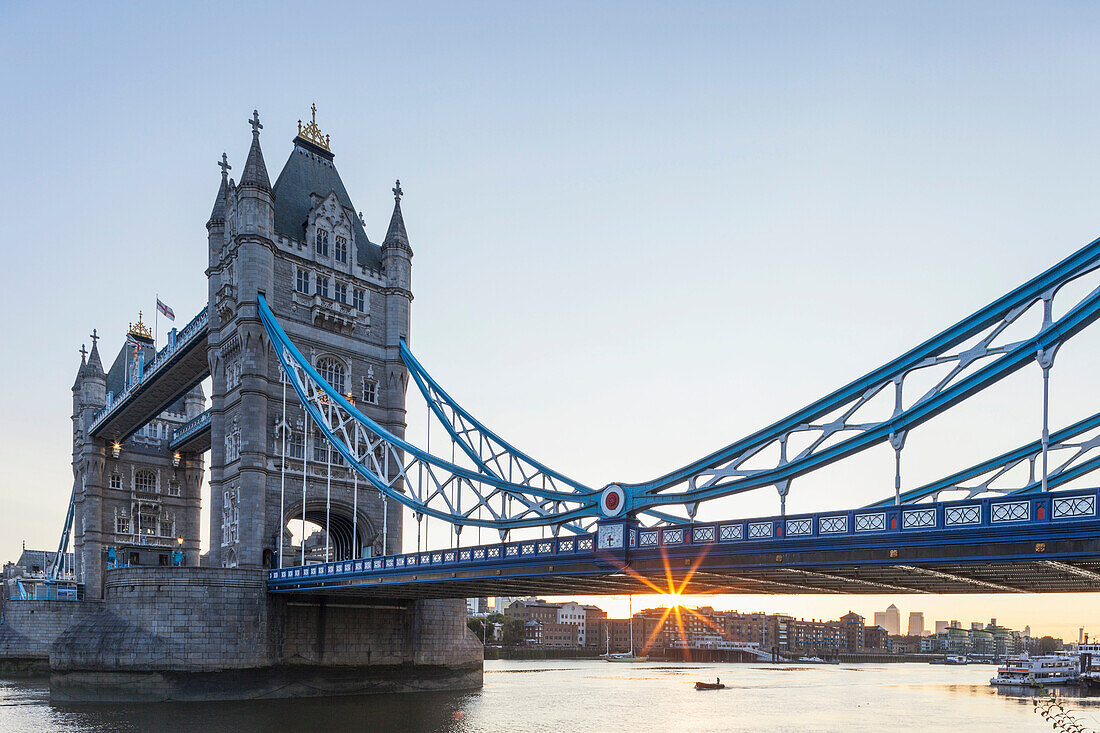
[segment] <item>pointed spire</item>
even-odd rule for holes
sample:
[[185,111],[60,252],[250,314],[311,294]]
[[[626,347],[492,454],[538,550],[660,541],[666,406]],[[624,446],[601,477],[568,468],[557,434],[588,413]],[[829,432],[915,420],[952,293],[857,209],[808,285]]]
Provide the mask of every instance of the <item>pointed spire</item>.
[[409,243],[400,205],[400,201],[403,194],[399,180],[396,180],[395,186],[392,190],[395,198],[395,205],[387,233],[383,242],[383,247],[391,245],[401,245],[408,247]]
[[88,352],[83,343],[79,352],[81,355],[81,361],[73,386],[73,390],[78,389],[84,376],[87,364],[86,359]]
[[216,222],[220,222],[224,221],[226,206],[226,200],[228,188],[228,171],[232,166],[228,164],[226,154],[223,152],[221,160],[218,164],[221,169],[221,181],[214,205],[208,222],[208,226]]
[[105,375],[102,362],[98,350],[98,339],[97,330],[93,329],[91,337],[93,344],[85,370],[85,375],[92,376],[104,377]]
[[259,120],[258,111],[254,109],[253,118],[248,122],[252,127],[253,139],[240,181],[240,186],[251,185],[270,191],[271,187],[259,140],[259,130],[263,128]]

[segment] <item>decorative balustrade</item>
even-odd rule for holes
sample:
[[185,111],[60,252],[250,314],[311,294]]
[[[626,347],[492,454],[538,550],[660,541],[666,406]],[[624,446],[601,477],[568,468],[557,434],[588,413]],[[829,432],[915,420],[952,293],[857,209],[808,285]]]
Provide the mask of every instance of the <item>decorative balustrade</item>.
[[[804,515],[630,529],[629,551],[642,558],[647,552],[692,551],[691,546],[754,545],[785,541],[835,543],[839,538],[871,535],[908,536],[937,532],[950,534],[978,529],[1003,529],[1005,524],[1049,525],[1097,518],[1100,489],[1081,490],[925,504],[915,509],[907,504],[884,510],[857,509],[844,512],[835,511]],[[446,550],[383,556],[269,570],[269,583],[273,588],[326,579],[421,573],[441,568],[476,569],[479,565],[526,564],[554,557],[596,556],[595,534],[583,534],[557,538],[524,540]]]
[[211,424],[211,411],[208,409],[180,426],[174,431],[173,436],[170,441],[170,447],[174,447],[200,432]]

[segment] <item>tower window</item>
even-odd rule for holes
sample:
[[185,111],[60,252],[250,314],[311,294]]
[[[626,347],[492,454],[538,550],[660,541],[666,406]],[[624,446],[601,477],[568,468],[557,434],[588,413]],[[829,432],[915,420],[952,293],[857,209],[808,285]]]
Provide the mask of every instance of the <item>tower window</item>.
[[330,384],[338,393],[344,394],[345,390],[345,384],[346,370],[343,364],[333,357],[322,357],[317,364],[318,371],[324,380]]
[[177,497],[181,495],[180,485],[178,481],[173,480],[169,482],[168,489],[168,495]]
[[364,378],[362,395],[363,401],[370,404],[377,404],[377,385],[375,381]]
[[356,309],[362,313],[365,309],[365,303],[364,292],[357,288],[353,290],[353,304]]
[[334,283],[334,299],[345,305],[347,302],[347,288],[346,284],[340,283]]
[[309,295],[310,275],[309,271],[299,269],[297,270],[296,289],[297,291]]
[[118,517],[116,520],[116,532],[122,534],[128,534],[130,531],[130,523],[128,518]]
[[136,472],[134,478],[134,489],[139,492],[156,493],[156,476],[152,471],[143,469]]
[[157,527],[157,516],[154,514],[148,514],[144,513],[138,515],[139,522],[140,534],[147,535],[155,535]]
[[115,473],[110,476],[109,481],[109,488],[114,489],[122,489],[122,484],[121,475]]
[[347,263],[347,239],[338,235],[335,238],[335,260],[342,263]]
[[316,279],[316,286],[315,290],[316,294],[326,298],[329,298],[329,281],[327,277],[318,275]]
[[288,437],[286,448],[288,457],[298,459],[302,459],[304,454],[303,443],[303,436],[301,433],[291,432]]
[[316,251],[319,256],[327,257],[329,253],[328,241],[329,237],[327,231],[321,228],[317,228],[315,236],[315,245]]

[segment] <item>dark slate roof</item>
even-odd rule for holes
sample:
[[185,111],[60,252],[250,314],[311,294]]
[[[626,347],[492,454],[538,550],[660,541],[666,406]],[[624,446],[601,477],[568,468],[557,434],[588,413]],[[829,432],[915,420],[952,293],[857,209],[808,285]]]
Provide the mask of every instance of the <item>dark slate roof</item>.
[[384,242],[385,245],[395,244],[409,246],[408,238],[400,206],[400,199],[395,197],[395,204],[391,219]]
[[[117,397],[124,389],[126,371],[129,365],[133,347],[124,344],[120,350],[106,376],[106,390],[113,393]],[[164,409],[178,414],[184,412],[185,408],[184,398],[182,397]],[[146,368],[150,365],[155,358],[155,352],[153,346],[149,345],[141,347],[145,357]]]
[[87,368],[86,373],[90,373],[94,376],[103,376],[104,373],[102,361],[99,353],[96,340],[93,340],[93,346],[88,359]]
[[254,131],[250,149],[240,181],[240,185],[254,185],[266,190],[271,190],[269,178],[259,141],[258,131]]
[[[312,204],[310,195],[315,194],[324,197],[333,192],[342,206],[354,213],[355,208],[333,163],[333,154],[296,136],[293,150],[277,179],[273,189],[274,200],[274,221],[276,233],[300,241],[305,241],[305,227]],[[370,241],[360,221],[353,213],[352,217],[356,249],[358,254],[358,264],[376,270],[381,269],[381,248]]]
[[209,218],[208,223],[217,222],[224,222],[226,207],[226,197],[228,188],[227,173],[223,171],[219,188],[213,208]]

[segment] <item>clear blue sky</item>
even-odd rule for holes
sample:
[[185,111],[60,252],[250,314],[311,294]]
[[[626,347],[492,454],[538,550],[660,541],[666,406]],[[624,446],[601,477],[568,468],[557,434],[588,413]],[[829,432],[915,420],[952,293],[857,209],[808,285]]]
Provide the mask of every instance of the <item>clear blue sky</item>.
[[[1100,234],[1098,6],[1084,3],[732,3],[38,4],[7,1],[0,9],[0,131],[6,141],[0,195],[6,242],[0,373],[8,390],[0,420],[0,558],[55,544],[70,486],[70,392],[80,345],[98,327],[109,360],[140,307],[150,313],[155,291],[185,319],[205,302],[205,229],[224,149],[238,174],[250,138],[246,118],[260,109],[265,153],[273,177],[286,159],[297,122],[315,101],[345,182],[376,240],[385,232],[393,178],[402,178],[406,221],[414,249],[414,349],[450,391],[513,442],[590,485],[642,479],[686,462],[773,420],[887,360],[1001,294]],[[912,486],[1038,436],[1040,384],[1034,368],[909,437],[904,484]],[[969,599],[725,599],[716,605],[787,610],[805,616],[835,616],[851,607],[866,614],[892,600],[936,618],[998,619],[1073,635],[1082,622],[1100,629],[1097,599]],[[884,449],[792,487],[791,511],[856,505],[890,493],[892,456]],[[1052,385],[1054,427],[1096,410],[1100,329],[1063,348]],[[766,494],[729,512],[772,512],[776,498]]]

